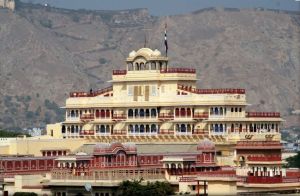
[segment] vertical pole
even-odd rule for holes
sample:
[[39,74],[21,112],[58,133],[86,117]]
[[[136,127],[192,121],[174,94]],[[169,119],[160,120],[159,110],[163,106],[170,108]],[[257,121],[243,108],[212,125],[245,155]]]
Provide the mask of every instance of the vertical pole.
[[200,192],[199,181],[201,180],[197,180],[197,196],[200,196]]
[[206,185],[206,181],[204,181],[204,195],[206,196],[206,190],[207,186]]

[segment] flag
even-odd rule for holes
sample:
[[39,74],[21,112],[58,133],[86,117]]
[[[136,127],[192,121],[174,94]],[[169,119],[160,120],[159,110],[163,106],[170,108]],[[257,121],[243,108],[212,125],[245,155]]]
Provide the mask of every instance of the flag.
[[165,45],[166,57],[168,53],[168,49],[167,36],[167,24],[165,24],[165,42],[164,40]]

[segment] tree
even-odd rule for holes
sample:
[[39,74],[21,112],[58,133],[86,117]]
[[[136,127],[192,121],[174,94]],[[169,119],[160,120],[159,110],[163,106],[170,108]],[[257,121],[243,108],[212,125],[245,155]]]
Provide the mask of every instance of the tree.
[[300,150],[297,154],[297,155],[290,157],[286,159],[287,163],[286,167],[291,168],[300,168]]
[[174,193],[174,191],[170,184],[167,182],[161,182],[157,181],[153,183],[154,182],[149,182],[145,185],[143,185],[141,184],[143,180],[144,179],[139,179],[141,180],[128,181],[130,180],[124,181],[122,182],[119,187],[117,193],[118,191],[118,195],[127,196],[137,196],[141,195],[146,196],[153,196],[151,195],[162,196],[173,195]]

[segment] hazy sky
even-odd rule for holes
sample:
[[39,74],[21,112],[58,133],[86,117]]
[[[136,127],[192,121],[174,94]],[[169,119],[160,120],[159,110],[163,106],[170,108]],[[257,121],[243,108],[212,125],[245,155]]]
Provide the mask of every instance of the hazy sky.
[[181,14],[190,12],[204,8],[211,7],[219,7],[242,8],[248,8],[259,7],[284,10],[300,11],[300,1],[296,2],[296,0],[21,0],[25,2],[42,3],[47,3],[52,6],[65,8],[76,9],[84,9],[107,10],[117,10],[137,8],[148,8],[150,14],[155,15],[168,15]]

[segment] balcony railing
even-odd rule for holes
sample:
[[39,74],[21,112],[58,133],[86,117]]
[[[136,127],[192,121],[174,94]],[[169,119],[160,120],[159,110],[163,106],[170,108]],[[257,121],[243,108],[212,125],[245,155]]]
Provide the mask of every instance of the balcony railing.
[[72,92],[70,93],[70,97],[93,97],[107,93],[112,91],[113,89],[112,87],[109,87],[99,90],[91,92]]
[[246,117],[255,117],[253,118],[257,117],[261,117],[276,118],[280,118],[280,113],[278,112],[247,112],[246,115]]
[[194,74],[196,73],[196,69],[188,68],[170,68],[168,69],[163,69],[159,71],[162,73],[185,73]]
[[276,177],[262,176],[248,176],[246,179],[246,183],[261,184],[266,184],[281,183],[283,182],[283,178],[280,176]]
[[174,130],[172,129],[160,129],[159,132],[159,134],[164,135],[174,135]]
[[129,132],[128,135],[137,136],[146,136],[157,135],[157,132]]
[[281,156],[249,156],[247,157],[248,161],[252,161],[265,162],[277,161],[281,161]]
[[161,120],[166,119],[174,119],[174,114],[172,113],[161,113],[158,115],[158,119],[163,119]]
[[93,130],[82,130],[81,132],[80,130],[80,135],[94,135],[95,131]]
[[95,117],[94,114],[84,114],[80,116],[80,119],[83,120],[94,120]]
[[245,94],[245,89],[199,89],[193,88],[190,86],[186,86],[178,84],[178,89],[181,90],[197,94]]
[[126,120],[127,119],[127,115],[125,114],[114,114],[112,117],[113,120]]
[[115,136],[120,135],[127,135],[127,131],[125,130],[113,130],[112,135],[117,135]]
[[113,75],[126,75],[127,74],[127,70],[113,70]]
[[193,134],[194,135],[208,135],[209,133],[209,131],[205,129],[194,129]]
[[239,141],[236,146],[236,148],[249,148],[254,147],[259,148],[257,147],[262,148],[269,148],[273,147],[280,148],[283,146],[279,143],[281,142],[271,141],[248,141],[250,142],[246,141]]
[[193,116],[194,119],[205,119],[209,117],[207,116],[209,116],[207,112],[202,112],[204,113],[194,113]]

